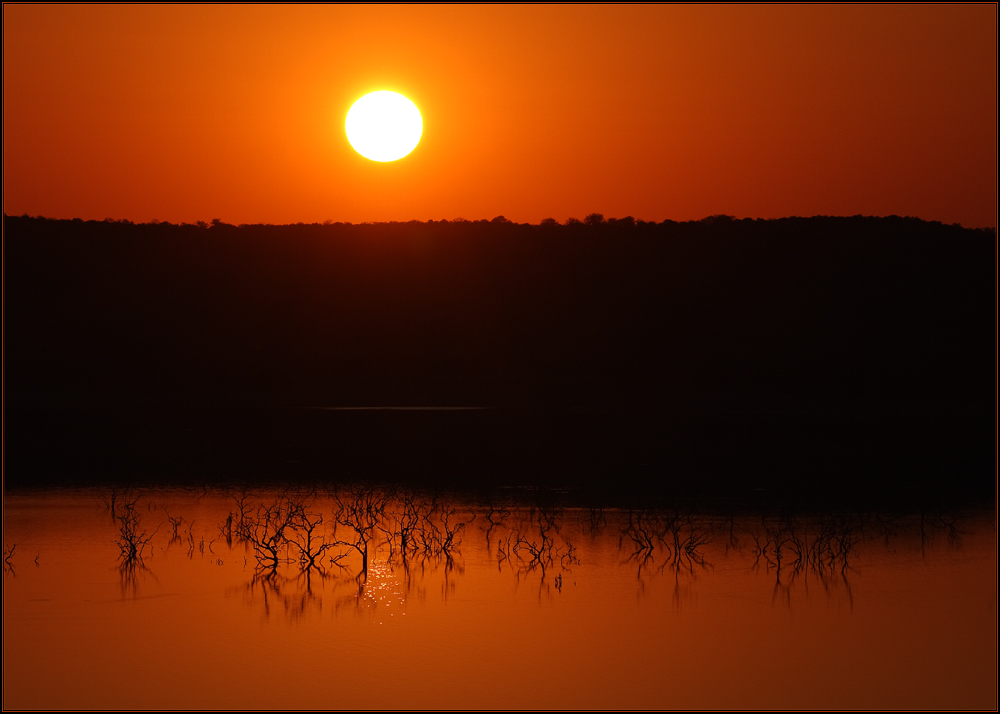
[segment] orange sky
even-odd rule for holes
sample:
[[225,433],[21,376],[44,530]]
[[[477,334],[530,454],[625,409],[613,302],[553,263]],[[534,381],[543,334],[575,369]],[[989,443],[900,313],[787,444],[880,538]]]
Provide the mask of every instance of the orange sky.
[[[396,6],[130,6],[4,5],[4,212],[64,218],[249,222],[345,221],[507,217],[521,223],[601,212],[609,216],[685,220],[719,213],[756,217],[796,215],[910,215],[973,227],[997,226],[997,5],[903,6]],[[399,162],[379,165],[355,154],[344,136],[343,121],[354,99],[374,89],[393,89],[413,99],[424,116],[424,137],[413,154]]]

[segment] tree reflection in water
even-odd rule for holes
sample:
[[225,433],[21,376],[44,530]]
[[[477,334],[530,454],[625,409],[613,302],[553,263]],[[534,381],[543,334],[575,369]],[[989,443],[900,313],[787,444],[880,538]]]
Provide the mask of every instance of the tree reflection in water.
[[[252,570],[243,590],[247,603],[262,606],[265,619],[278,609],[292,620],[323,609],[324,597],[332,598],[334,613],[346,607],[361,611],[403,613],[406,599],[412,595],[425,598],[432,578],[442,600],[449,600],[467,569],[462,546],[470,546],[476,560],[492,559],[499,574],[512,573],[516,585],[537,580],[538,597],[558,595],[581,562],[580,539],[607,550],[612,542],[618,565],[633,568],[641,595],[649,578],[672,577],[674,606],[678,608],[700,573],[713,569],[713,559],[734,556],[746,560],[746,572],[773,578],[772,603],[791,605],[794,588],[817,582],[828,595],[841,588],[853,610],[854,597],[850,578],[861,542],[879,542],[887,546],[901,534],[918,535],[923,549],[938,534],[946,534],[950,546],[960,546],[963,531],[960,517],[950,513],[920,514],[918,519],[883,513],[849,513],[803,516],[722,516],[669,507],[615,509],[562,507],[551,495],[535,493],[533,499],[487,497],[480,504],[458,497],[364,484],[338,488],[271,491],[232,488],[228,493],[229,508],[207,542],[205,534],[195,534],[195,521],[164,509],[168,548],[188,542],[187,557],[214,552],[220,539],[230,551],[241,549]],[[138,575],[149,572],[143,559],[163,523],[150,533],[140,518],[140,493],[134,491],[112,491],[102,499],[117,528],[122,597],[136,597]],[[4,560],[5,572],[12,573],[12,545]]]

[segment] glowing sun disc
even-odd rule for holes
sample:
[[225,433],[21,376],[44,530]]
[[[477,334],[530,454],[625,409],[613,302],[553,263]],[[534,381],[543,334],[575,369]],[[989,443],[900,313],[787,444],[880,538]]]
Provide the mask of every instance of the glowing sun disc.
[[408,155],[418,144],[422,134],[422,118],[415,104],[403,95],[390,91],[376,91],[363,96],[353,104],[347,115],[345,129],[349,142],[358,153],[371,160],[381,162],[395,161]]

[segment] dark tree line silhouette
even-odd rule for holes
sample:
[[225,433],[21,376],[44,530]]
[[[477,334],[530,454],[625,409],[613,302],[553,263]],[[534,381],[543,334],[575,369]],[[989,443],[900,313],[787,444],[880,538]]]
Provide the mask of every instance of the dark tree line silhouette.
[[[847,492],[883,484],[887,493],[949,489],[994,492],[996,230],[972,230],[909,218],[827,217],[750,220],[717,215],[701,221],[652,223],[593,214],[581,220],[519,224],[504,219],[359,224],[229,225],[219,219],[190,225],[4,217],[5,462],[8,481],[170,474],[260,470],[273,475],[300,468],[323,474],[410,473],[462,481],[474,469],[499,482],[605,484],[750,490],[808,483],[813,490]],[[316,407],[483,406],[476,412],[342,412]]]

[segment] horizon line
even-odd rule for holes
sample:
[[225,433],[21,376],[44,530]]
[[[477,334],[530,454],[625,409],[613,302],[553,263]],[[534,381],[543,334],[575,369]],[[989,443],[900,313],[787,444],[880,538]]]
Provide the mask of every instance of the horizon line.
[[118,219],[107,217],[103,219],[61,218],[48,217],[40,214],[33,216],[27,213],[18,215],[3,213],[4,218],[40,220],[62,222],[122,224],[140,226],[160,225],[208,229],[216,227],[234,228],[249,227],[334,227],[385,226],[415,224],[485,224],[555,228],[582,227],[596,227],[657,226],[670,224],[764,222],[791,220],[835,219],[839,220],[858,219],[888,220],[894,219],[957,227],[969,230],[996,231],[996,226],[967,227],[958,222],[948,223],[939,220],[921,218],[917,216],[892,214],[887,215],[861,214],[846,215],[816,214],[810,216],[792,215],[770,218],[745,216],[741,218],[734,215],[721,213],[709,215],[699,219],[678,220],[667,218],[661,221],[638,219],[630,215],[618,218],[594,212],[581,219],[570,217],[561,222],[553,218],[545,218],[536,223],[519,223],[499,214],[493,218],[467,219],[463,217],[444,219],[368,220],[359,222],[326,220],[310,222],[299,221],[292,223],[228,223],[219,218],[214,218],[207,222],[200,219],[194,223],[183,221],[175,223],[170,221],[153,218],[145,222],[138,222],[125,218]]

